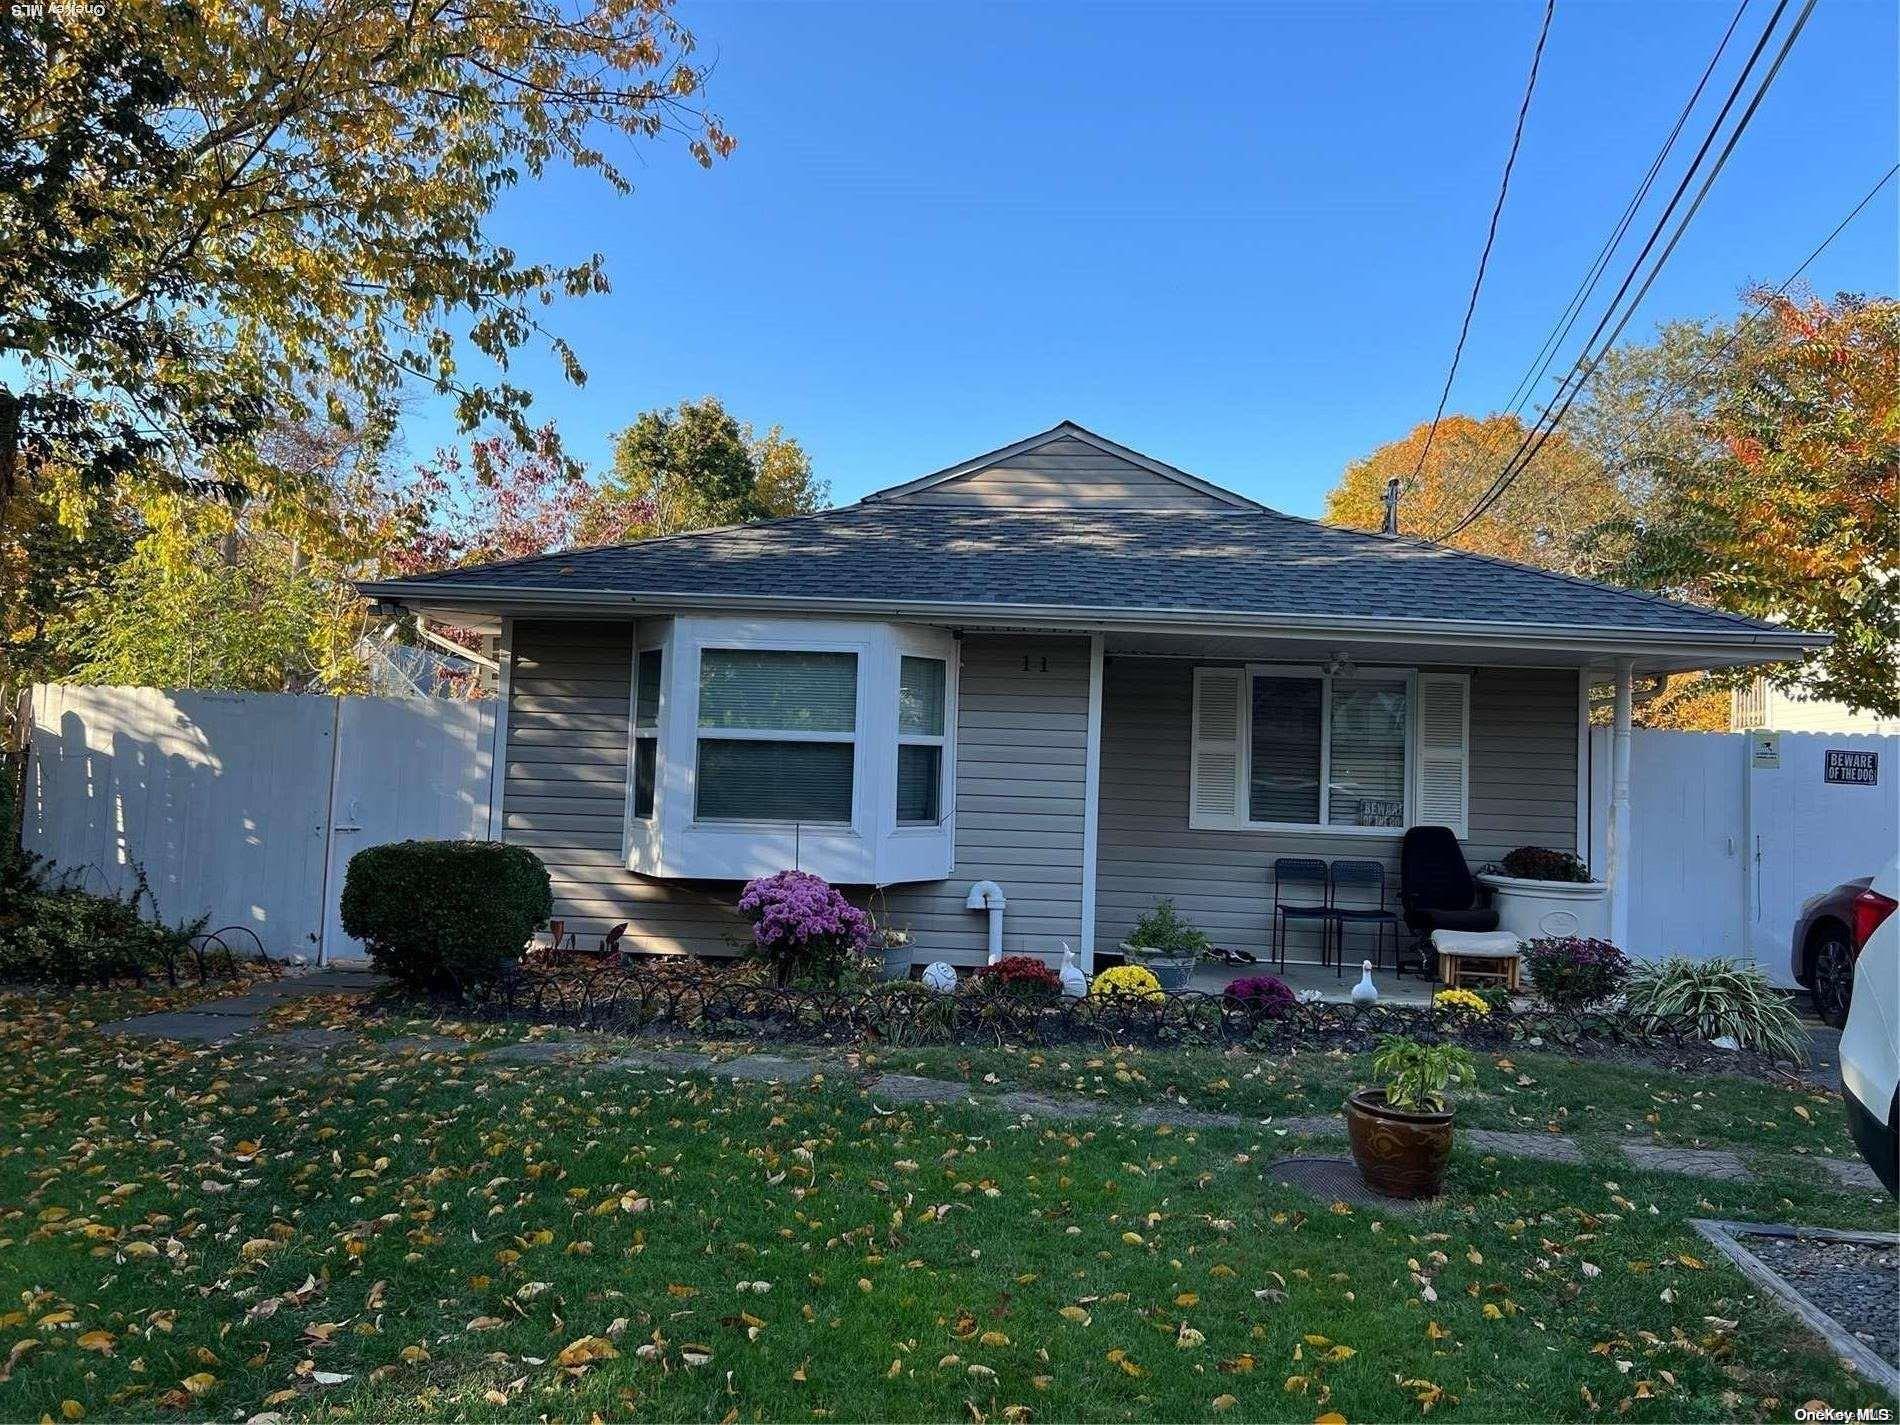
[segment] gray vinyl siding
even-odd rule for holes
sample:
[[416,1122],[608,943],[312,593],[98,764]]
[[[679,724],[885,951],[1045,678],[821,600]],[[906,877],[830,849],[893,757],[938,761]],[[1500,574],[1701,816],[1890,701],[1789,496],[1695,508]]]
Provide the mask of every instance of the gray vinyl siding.
[[731,954],[729,938],[750,933],[732,910],[737,888],[718,884],[662,882],[627,871],[622,853],[634,626],[630,623],[517,622],[513,629],[506,772],[503,798],[504,840],[534,850],[547,865],[554,892],[554,912],[587,948],[617,922],[628,922],[627,944],[650,953]]
[[[1006,949],[1055,952],[1060,940],[1079,943],[1089,662],[1086,639],[987,636],[963,641],[957,718],[955,870],[949,880],[889,888],[880,909],[912,931],[919,956],[973,965],[987,954],[987,918],[963,904],[971,883],[993,878],[1006,888]],[[730,954],[750,933],[732,910],[740,883],[661,881],[628,871],[621,856],[633,635],[631,623],[518,622],[514,626],[504,804],[504,838],[533,850],[547,863],[555,894],[555,912],[586,946],[617,922],[628,921],[627,944],[657,953]]]
[[917,503],[1027,507],[1031,508],[1122,507],[1153,511],[1223,508],[1225,502],[1081,441],[1064,438],[924,490],[895,498]]
[[[1187,815],[1193,666],[1192,661],[1110,657],[1105,666],[1096,941],[1098,952],[1113,951],[1142,912],[1166,895],[1219,944],[1260,952],[1269,943],[1272,901],[1271,862],[1278,856],[1361,857],[1385,862],[1390,895],[1397,897],[1399,837],[1189,829]],[[1578,723],[1577,677],[1573,670],[1471,669],[1469,860],[1474,868],[1523,843],[1575,850]],[[1295,958],[1315,958],[1311,932],[1292,942]],[[1357,931],[1350,952],[1370,954],[1370,932]]]
[[1086,639],[1051,637],[969,637],[961,643],[956,758],[956,839],[954,868],[948,880],[889,889],[884,895],[891,921],[911,929],[918,960],[944,959],[956,964],[979,964],[987,954],[987,917],[966,908],[965,897],[974,882],[993,879],[1005,890],[1004,951],[1058,955],[1061,941],[1079,948],[1089,686],[1089,646]]

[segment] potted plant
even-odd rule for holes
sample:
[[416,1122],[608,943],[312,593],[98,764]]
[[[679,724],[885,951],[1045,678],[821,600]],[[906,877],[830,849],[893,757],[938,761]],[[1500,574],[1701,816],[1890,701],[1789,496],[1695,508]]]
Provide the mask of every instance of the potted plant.
[[868,953],[882,962],[880,977],[884,982],[909,980],[913,964],[912,938],[909,929],[891,924],[883,886],[876,890],[876,909],[867,913],[871,923]]
[[1622,992],[1633,970],[1630,961],[1615,945],[1604,939],[1576,937],[1556,937],[1529,941],[1521,947],[1524,966],[1534,989],[1554,1009],[1577,1012],[1613,999]]
[[1170,898],[1162,898],[1154,909],[1140,917],[1120,948],[1129,963],[1146,969],[1152,973],[1163,991],[1179,991],[1188,988],[1195,966],[1210,947],[1208,937],[1177,913]]
[[1061,994],[1061,982],[1055,971],[1037,957],[1023,954],[1004,955],[997,963],[980,968],[972,978],[978,991],[1030,1000],[1053,999]]
[[1560,937],[1601,938],[1608,933],[1607,884],[1592,879],[1586,863],[1570,852],[1527,845],[1511,851],[1500,863],[1482,869],[1476,879],[1491,890],[1501,929],[1515,934],[1522,940]]
[[1453,1141],[1453,1121],[1447,1098],[1449,1089],[1475,1082],[1473,1058],[1464,1048],[1448,1043],[1422,1043],[1402,1036],[1386,1035],[1381,1037],[1371,1065],[1382,1086],[1359,1090],[1349,1097],[1345,1107],[1352,1153],[1369,1188],[1383,1195],[1400,1198],[1434,1197],[1441,1192]]

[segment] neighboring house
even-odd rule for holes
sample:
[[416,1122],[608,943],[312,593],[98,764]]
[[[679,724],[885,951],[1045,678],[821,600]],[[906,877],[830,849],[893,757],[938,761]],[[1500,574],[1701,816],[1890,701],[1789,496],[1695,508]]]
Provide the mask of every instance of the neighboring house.
[[1730,726],[1733,731],[1760,730],[1855,734],[1900,734],[1900,718],[1883,717],[1876,713],[1855,709],[1839,702],[1805,698],[1758,677],[1732,692]]
[[1580,759],[1590,681],[1618,681],[1622,823],[1614,844],[1627,846],[1628,697],[1636,674],[1756,664],[1802,655],[1825,638],[1405,538],[1340,529],[1281,514],[1067,423],[1015,444],[823,513],[364,585],[365,594],[430,618],[500,634],[507,717],[493,834],[537,851],[554,877],[558,917],[586,937],[625,919],[632,946],[655,951],[724,954],[745,934],[731,910],[740,880],[797,865],[849,886],[882,888],[877,909],[914,931],[920,955],[970,965],[985,955],[985,919],[965,907],[973,882],[1003,886],[1007,950],[1109,949],[1164,895],[1222,944],[1260,951],[1269,940],[1275,856],[1378,857],[1395,877],[1399,833],[1414,823],[1454,827],[1474,867],[1524,843],[1572,849],[1580,844]]

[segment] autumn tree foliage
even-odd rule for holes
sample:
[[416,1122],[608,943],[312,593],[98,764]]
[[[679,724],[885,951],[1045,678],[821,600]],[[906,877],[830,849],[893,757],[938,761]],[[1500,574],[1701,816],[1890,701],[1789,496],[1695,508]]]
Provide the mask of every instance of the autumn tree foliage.
[[1779,622],[1834,634],[1834,644],[1802,665],[1774,669],[1770,675],[1813,694],[1888,716],[1900,716],[1900,301],[1842,295],[1830,301],[1762,293],[1755,296],[1761,309],[1721,370],[1715,397],[1701,424],[1701,453],[1658,452],[1647,464],[1654,493],[1644,509],[1605,525],[1602,535],[1628,550],[1613,572],[1620,580]]
[[[1522,421],[1511,415],[1450,415],[1441,420],[1422,465],[1419,461],[1430,431],[1427,423],[1350,464],[1326,498],[1326,522],[1374,530],[1381,528],[1386,481],[1395,476],[1401,481],[1401,533],[1429,538],[1449,529],[1472,507],[1504,468],[1527,431]],[[1489,512],[1450,540],[1450,546],[1567,572],[1586,572],[1578,541],[1583,530],[1619,510],[1620,498],[1615,488],[1606,488],[1596,459],[1559,433],[1547,443],[1538,458],[1536,479],[1516,482]]]
[[497,427],[526,443],[530,393],[504,376],[510,353],[534,341],[552,348],[575,382],[585,377],[574,352],[542,323],[549,302],[607,288],[599,257],[532,263],[488,238],[487,219],[504,191],[559,164],[597,173],[616,192],[629,191],[627,151],[673,132],[703,165],[730,151],[733,140],[701,101],[706,71],[666,0],[445,0],[428,6],[376,0],[252,0],[113,0],[109,5],[18,5],[0,37],[0,497],[29,466],[61,465],[98,484],[141,469],[202,489],[238,485],[254,493],[274,475],[251,437],[271,424],[330,414],[329,395],[347,391],[373,426],[388,428],[402,391],[418,386],[450,397],[463,430]]

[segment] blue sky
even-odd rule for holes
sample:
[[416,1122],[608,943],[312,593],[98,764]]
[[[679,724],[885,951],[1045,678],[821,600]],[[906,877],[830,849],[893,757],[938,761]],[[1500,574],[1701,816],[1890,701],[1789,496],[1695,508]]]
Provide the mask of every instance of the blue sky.
[[[1542,9],[1538,4],[868,4],[681,0],[679,13],[717,63],[711,98],[741,142],[734,158],[705,173],[675,145],[647,149],[630,198],[565,172],[508,195],[496,235],[530,259],[605,254],[615,291],[552,309],[592,378],[577,391],[547,358],[525,354],[513,369],[581,458],[604,465],[614,433],[640,410],[711,392],[760,428],[777,422],[806,446],[839,503],[1069,419],[1279,508],[1313,514],[1345,463],[1430,417],[1458,327]],[[1606,235],[1728,22],[1732,3],[1559,3],[1506,212],[1451,409],[1499,409]],[[1731,313],[1749,280],[1781,281],[1896,158],[1896,20],[1892,4],[1826,0],[1629,334],[1668,317]],[[1817,291],[1896,292],[1897,180],[1809,271]],[[406,427],[412,455],[454,437],[447,409],[424,399]],[[1725,86],[1772,6],[1754,0],[1713,90]]]

